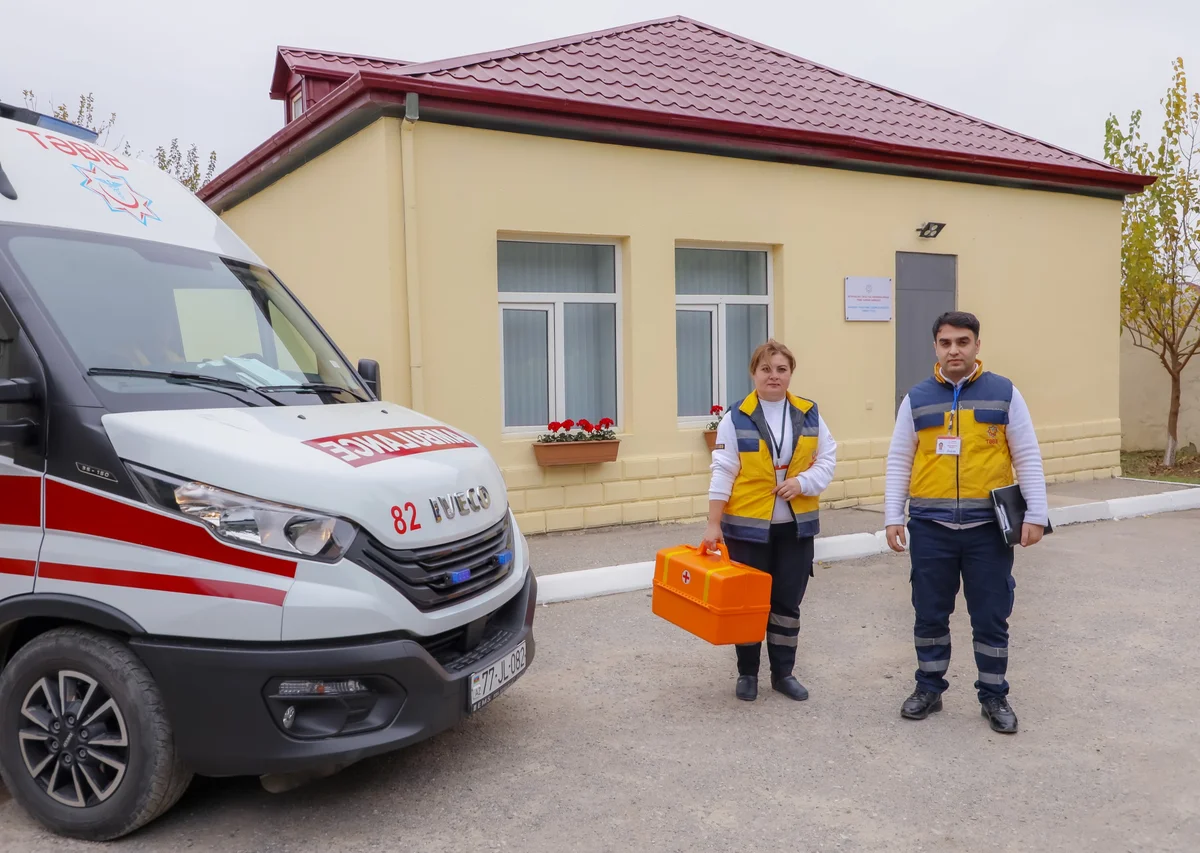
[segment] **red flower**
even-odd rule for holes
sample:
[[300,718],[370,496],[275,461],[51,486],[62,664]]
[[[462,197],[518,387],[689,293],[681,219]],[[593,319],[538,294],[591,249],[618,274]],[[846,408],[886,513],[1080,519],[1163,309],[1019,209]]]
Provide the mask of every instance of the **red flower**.
[[570,431],[575,427],[575,421],[569,419],[564,421],[563,421],[561,425],[563,429]]
[[581,419],[578,423],[579,427],[585,431],[590,432],[594,426],[586,419]]
[[559,431],[562,427],[562,423],[555,421],[548,423],[548,430],[551,432],[555,432]]
[[710,414],[715,415],[723,413],[723,407],[719,405],[714,405],[711,409]]
[[615,422],[610,418],[605,417],[600,420],[599,424],[600,428],[605,429],[614,426]]

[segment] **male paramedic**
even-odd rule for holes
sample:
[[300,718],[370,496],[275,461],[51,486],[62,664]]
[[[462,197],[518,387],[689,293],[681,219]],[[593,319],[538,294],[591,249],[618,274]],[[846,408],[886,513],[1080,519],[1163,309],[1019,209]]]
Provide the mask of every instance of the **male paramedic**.
[[1008,621],[1014,604],[1014,549],[1007,545],[996,522],[990,492],[1013,484],[1013,468],[1027,506],[1019,543],[1026,548],[1042,539],[1048,513],[1045,480],[1039,447],[1027,405],[1009,379],[986,371],[978,359],[980,323],[973,314],[952,311],[939,317],[932,328],[937,359],[933,376],[913,387],[900,405],[887,463],[885,520],[888,545],[899,553],[906,547],[905,504],[908,500],[912,601],[915,610],[916,688],[902,705],[901,716],[918,721],[941,709],[951,655],[950,620],[961,580],[972,627],[981,714],[998,733],[1016,733],[1018,719],[1007,701]]

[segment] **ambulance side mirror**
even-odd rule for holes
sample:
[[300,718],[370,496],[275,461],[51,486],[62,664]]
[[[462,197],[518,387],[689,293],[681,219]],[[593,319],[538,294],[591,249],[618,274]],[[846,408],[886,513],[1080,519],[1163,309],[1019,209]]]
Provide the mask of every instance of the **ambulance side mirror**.
[[372,394],[377,399],[381,399],[380,378],[380,371],[378,362],[371,359],[360,359],[357,368],[357,373]]

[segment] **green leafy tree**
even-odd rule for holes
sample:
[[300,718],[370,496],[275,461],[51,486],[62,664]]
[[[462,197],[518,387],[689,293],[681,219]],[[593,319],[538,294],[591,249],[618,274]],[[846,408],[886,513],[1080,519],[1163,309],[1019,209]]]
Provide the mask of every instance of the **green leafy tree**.
[[1142,111],[1132,113],[1128,126],[1123,129],[1114,114],[1106,122],[1105,158],[1114,166],[1136,173],[1156,176],[1155,182],[1144,191],[1126,199],[1123,216],[1121,323],[1136,346],[1154,353],[1170,376],[1171,385],[1164,466],[1175,466],[1183,372],[1200,350],[1200,92],[1190,94],[1182,58],[1173,63],[1174,78],[1162,102],[1165,112],[1161,140],[1153,147],[1141,137]]
[[171,174],[191,190],[195,192],[210,181],[216,172],[217,156],[215,150],[209,153],[203,177],[201,175],[201,163],[196,144],[192,144],[185,154],[182,153],[177,139],[172,139],[168,150],[160,146],[156,150],[155,162],[159,168]]
[[[195,193],[212,179],[216,173],[217,157],[216,151],[211,151],[203,168],[197,145],[193,144],[184,153],[177,138],[173,138],[168,146],[156,146],[154,162],[162,170],[170,174]],[[97,133],[100,144],[107,147],[109,135],[116,124],[116,112],[110,113],[107,119],[97,121],[95,114],[95,103],[93,94],[79,95],[78,108],[73,114],[65,103],[52,107],[50,114],[56,118],[76,124]],[[116,147],[117,152],[129,156],[141,156],[141,150],[135,155],[129,142],[123,139]],[[27,107],[37,110],[37,97],[34,91],[26,89],[22,93]]]

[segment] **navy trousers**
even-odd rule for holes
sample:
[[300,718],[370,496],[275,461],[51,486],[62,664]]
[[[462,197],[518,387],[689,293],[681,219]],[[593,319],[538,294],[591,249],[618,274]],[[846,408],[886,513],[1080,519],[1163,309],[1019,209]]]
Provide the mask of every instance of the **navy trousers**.
[[919,688],[936,693],[944,692],[949,685],[945,678],[951,656],[950,616],[954,609],[961,578],[973,633],[973,644],[978,676],[975,686],[980,700],[1008,694],[1009,686],[1006,677],[1009,649],[1008,620],[1013,610],[1015,581],[1013,577],[1014,550],[1006,545],[995,522],[958,531],[928,520],[911,519],[908,526],[911,563],[912,602],[915,612],[916,681]]
[[[730,559],[768,573],[772,576],[771,605],[766,636],[769,665],[774,679],[792,675],[797,651],[800,622],[799,609],[810,577],[813,573],[814,537],[798,538],[795,522],[771,524],[768,543],[763,543],[726,539]],[[761,643],[735,646],[739,675],[758,676],[761,657]]]

